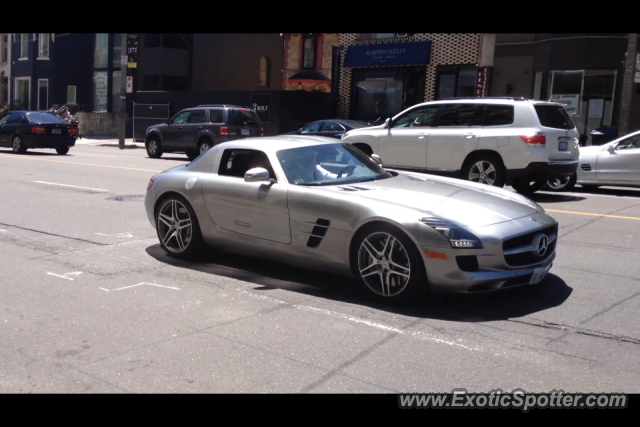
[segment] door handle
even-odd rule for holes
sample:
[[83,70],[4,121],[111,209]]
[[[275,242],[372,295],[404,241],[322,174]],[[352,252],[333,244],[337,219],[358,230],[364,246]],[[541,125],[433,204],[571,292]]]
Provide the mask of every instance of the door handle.
[[199,126],[198,129],[203,129],[203,126]]
[[469,133],[471,134],[466,134],[465,137],[467,138],[471,138],[477,135],[473,134]]
[[425,136],[425,134],[424,133],[420,133],[418,136],[419,139],[423,139]]

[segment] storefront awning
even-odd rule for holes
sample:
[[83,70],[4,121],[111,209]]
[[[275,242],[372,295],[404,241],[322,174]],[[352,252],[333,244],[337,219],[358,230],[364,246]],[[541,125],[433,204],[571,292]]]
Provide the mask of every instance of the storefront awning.
[[426,41],[422,42],[407,42],[378,44],[356,45],[349,46],[345,57],[344,64],[345,67],[384,66],[409,65],[425,65],[430,62],[431,50],[431,41]]
[[315,70],[309,70],[305,71],[302,71],[295,74],[289,78],[289,82],[314,82],[318,83],[323,82],[328,82],[331,80],[320,72]]

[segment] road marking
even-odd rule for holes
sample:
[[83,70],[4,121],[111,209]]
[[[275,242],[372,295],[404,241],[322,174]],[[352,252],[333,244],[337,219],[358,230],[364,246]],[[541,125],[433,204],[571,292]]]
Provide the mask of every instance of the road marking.
[[596,216],[613,218],[626,219],[636,220],[640,220],[640,217],[627,216],[611,215],[607,214],[591,213],[571,211],[558,210],[550,209],[544,209],[548,212],[566,213],[571,214],[591,216]]
[[111,292],[109,290],[101,287],[99,289],[103,290],[107,292]]
[[158,287],[172,289],[177,290],[181,290],[178,288],[155,284],[144,282],[141,283],[124,287],[116,289],[113,289],[113,291],[117,291],[135,287],[143,285],[155,286]]
[[54,273],[48,272],[46,273],[49,275],[73,281],[74,279],[67,276],[75,276],[77,277],[79,275],[83,273],[81,272],[74,272],[66,273],[63,275],[59,275]]
[[543,192],[539,191],[535,193],[537,194],[552,195],[556,196],[561,195],[575,196],[582,197],[592,196],[609,198],[624,199],[637,199],[640,195],[640,191],[637,196],[622,196],[610,195],[590,193],[582,193],[564,192],[560,193],[554,192]]
[[73,155],[76,156],[76,155],[85,156],[99,157],[110,158],[116,158],[117,156],[100,155],[92,154],[80,153],[76,151]]
[[136,168],[117,166],[96,164],[76,162],[65,161],[59,160],[43,159],[39,158],[26,156],[8,155],[0,154],[0,157],[4,157],[16,159],[24,159],[41,161],[71,164],[80,165],[100,167],[119,169],[140,171],[153,172],[163,172],[160,170],[152,170],[148,169]]
[[72,185],[55,183],[40,181],[34,181],[34,182],[43,184],[52,185],[75,188],[92,190],[94,191],[109,192],[109,190],[99,189],[86,187],[76,186]]
[[1,229],[0,228],[0,232],[7,232],[7,230]]
[[112,234],[94,233],[97,235],[109,237],[135,237],[129,232],[125,232],[121,233]]

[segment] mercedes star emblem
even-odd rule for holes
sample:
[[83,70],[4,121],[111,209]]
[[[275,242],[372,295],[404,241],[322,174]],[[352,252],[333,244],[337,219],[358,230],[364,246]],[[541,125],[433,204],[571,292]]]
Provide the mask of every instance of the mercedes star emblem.
[[536,249],[535,253],[539,257],[543,257],[547,253],[548,249],[548,236],[542,233],[539,233],[535,235],[532,243]]

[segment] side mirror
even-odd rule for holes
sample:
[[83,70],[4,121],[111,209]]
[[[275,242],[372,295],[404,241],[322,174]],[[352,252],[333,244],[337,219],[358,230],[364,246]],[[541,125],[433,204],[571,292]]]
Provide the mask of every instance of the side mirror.
[[391,118],[387,118],[384,123],[384,128],[387,128],[391,127]]
[[607,151],[611,152],[609,153],[613,153],[615,152],[617,148],[617,144],[613,144],[615,145],[612,145],[608,147],[607,146]]
[[370,158],[379,165],[382,166],[383,162],[382,158],[380,156],[376,154],[373,154],[369,157],[372,157]]
[[272,181],[267,170],[263,168],[252,168],[245,172],[244,179],[245,182],[259,182],[268,181],[268,182]]

